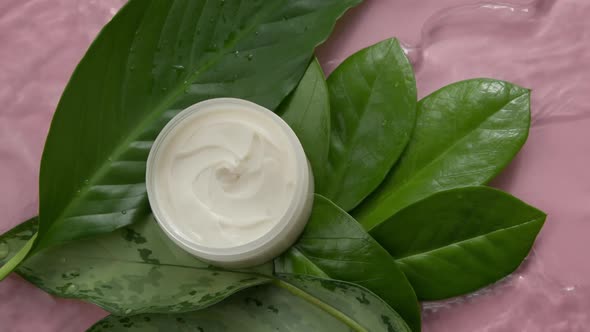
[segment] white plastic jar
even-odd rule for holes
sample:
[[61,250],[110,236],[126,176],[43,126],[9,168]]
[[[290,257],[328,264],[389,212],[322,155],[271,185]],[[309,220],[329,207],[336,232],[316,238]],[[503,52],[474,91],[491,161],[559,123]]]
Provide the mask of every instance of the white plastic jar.
[[261,264],[279,255],[296,241],[308,220],[313,202],[313,176],[302,146],[292,129],[278,116],[266,108],[245,100],[230,98],[220,98],[200,102],[182,111],[167,124],[155,141],[148,158],[146,178],[148,197],[154,216],[165,233],[177,244],[190,253],[205,261],[221,267],[240,268]]

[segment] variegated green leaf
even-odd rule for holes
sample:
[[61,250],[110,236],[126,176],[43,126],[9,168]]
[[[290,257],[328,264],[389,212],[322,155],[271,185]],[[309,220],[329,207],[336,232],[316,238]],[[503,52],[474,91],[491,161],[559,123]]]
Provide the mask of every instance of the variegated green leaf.
[[[256,269],[245,271],[227,271],[212,267],[198,260],[175,245],[161,230],[153,218],[149,217],[136,225],[118,230],[113,233],[71,243],[43,251],[25,261],[16,271],[23,277],[48,292],[61,297],[82,299],[94,303],[111,312],[121,315],[135,314],[149,312],[183,312],[195,310],[209,306],[242,289],[268,282],[272,279],[268,277],[272,272],[272,265],[268,264]],[[34,218],[4,234],[0,239],[13,252],[22,247],[33,233],[35,228]]]
[[378,297],[357,285],[338,281],[306,277],[282,276],[282,279],[276,280],[270,285],[260,286],[243,291],[216,305],[203,310],[189,313],[165,315],[141,315],[129,317],[110,316],[94,325],[89,332],[120,332],[124,331],[153,332],[187,331],[202,332],[210,331],[219,332],[260,332],[291,331],[300,332],[373,331],[406,332],[410,331],[400,316]]

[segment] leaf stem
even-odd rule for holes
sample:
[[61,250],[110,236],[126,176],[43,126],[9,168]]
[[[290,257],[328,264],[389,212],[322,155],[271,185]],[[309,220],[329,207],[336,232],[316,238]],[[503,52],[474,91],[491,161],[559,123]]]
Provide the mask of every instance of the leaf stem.
[[271,282],[276,286],[282,288],[286,290],[292,294],[301,298],[316,306],[345,324],[355,331],[362,332],[367,332],[369,331],[349,317],[338,310],[317,298],[294,286],[290,284],[279,279],[275,279]]
[[0,281],[5,278],[27,257],[34,243],[38,233],[35,233],[21,249],[9,260],[0,268]]

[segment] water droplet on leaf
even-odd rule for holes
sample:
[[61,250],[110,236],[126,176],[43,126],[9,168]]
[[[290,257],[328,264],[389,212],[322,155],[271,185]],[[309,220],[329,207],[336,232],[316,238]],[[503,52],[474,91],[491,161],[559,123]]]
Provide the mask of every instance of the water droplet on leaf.
[[239,56],[239,52],[237,49],[235,52],[234,50],[234,55],[237,56]]
[[122,214],[124,215],[128,213],[127,212],[126,210],[122,210],[121,213]]
[[77,291],[78,290],[78,286],[72,283],[73,284],[70,284],[66,287],[65,292],[71,294]]
[[89,179],[85,179],[84,181],[84,185],[85,183],[86,185],[89,184]]
[[254,57],[253,54],[249,54],[247,57],[248,61],[251,61],[253,58]]
[[4,241],[0,241],[0,259],[3,259],[7,257],[10,252],[10,248],[8,244],[5,242]]

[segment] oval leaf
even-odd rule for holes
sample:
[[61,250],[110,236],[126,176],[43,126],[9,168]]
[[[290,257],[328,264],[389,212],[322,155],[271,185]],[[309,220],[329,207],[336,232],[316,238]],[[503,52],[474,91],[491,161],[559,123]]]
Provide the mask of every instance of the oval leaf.
[[331,134],[328,169],[325,187],[319,189],[319,193],[329,198],[344,210],[349,211],[359,203],[379,185],[402,152],[409,140],[415,123],[416,101],[416,84],[412,68],[397,40],[389,39],[362,50],[345,60],[328,78],[331,108]]
[[485,184],[501,171],[519,150],[526,140],[530,124],[530,94],[529,90],[501,81],[486,79],[475,79],[456,83],[443,88],[419,101],[416,128],[407,149],[396,166],[388,177],[373,194],[352,214],[368,230],[382,222],[404,207],[428,196],[433,193],[453,188]]
[[407,279],[394,260],[357,222],[344,211],[322,196],[316,195],[311,217],[299,241],[285,254],[275,260],[275,272],[280,273],[291,273],[323,277],[328,276],[334,279],[356,283],[373,292],[385,301],[404,318],[413,331],[420,331],[420,309],[416,295]]
[[502,278],[514,271],[528,254],[546,218],[544,213],[503,192],[487,187],[470,187],[450,190],[438,193],[405,208],[383,223],[371,230],[370,234],[396,259],[413,286],[419,298],[423,300],[436,300],[461,295],[478,289]]
[[[26,279],[47,292],[61,297],[82,299],[96,304],[113,313],[124,315],[151,312],[162,313],[191,311],[209,306],[242,289],[271,281],[272,268],[271,264],[249,271],[229,271],[217,269],[199,261],[175,245],[161,230],[153,218],[149,218],[130,227],[120,229],[112,233],[85,240],[71,242],[62,246],[45,250],[30,258],[17,268],[17,272]],[[35,227],[31,220],[2,235],[0,239],[12,249],[17,250],[32,236]]]
[[258,332],[273,331],[359,331],[375,331],[404,332],[410,331],[399,315],[384,302],[373,294],[358,286],[338,281],[305,277],[284,276],[283,280],[277,280],[271,285],[262,286],[243,291],[216,305],[200,311],[182,314],[168,315],[142,315],[125,318],[110,316],[95,324],[89,331],[100,332],[139,331],[143,332],[196,331],[254,331]]
[[293,130],[299,139],[303,147],[312,169],[313,173],[315,186],[316,190],[322,187],[325,178],[324,171],[326,166],[328,155],[330,131],[330,112],[328,91],[323,72],[318,62],[314,59],[304,75],[298,86],[290,96],[286,98],[277,112]]
[[40,222],[39,235],[35,251],[71,240],[108,232],[142,219],[149,213],[144,182],[147,155],[156,136],[170,118],[189,105],[214,97],[243,97],[273,110],[295,86],[308,66],[315,47],[326,39],[339,16],[361,0],[330,0],[315,2],[304,0],[201,1],[183,0],[131,0],[100,33],[78,66],[65,90],[53,119],[42,158],[40,177]]

